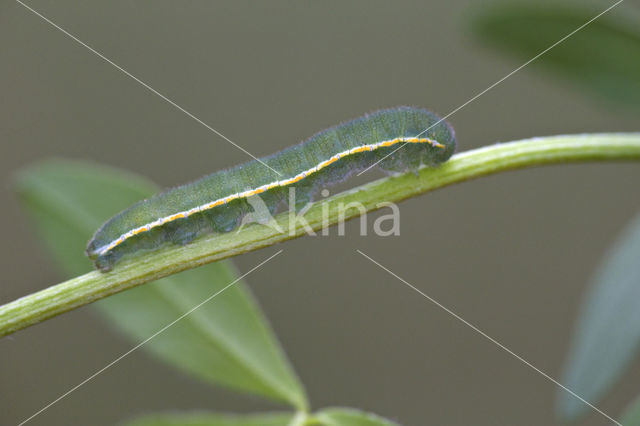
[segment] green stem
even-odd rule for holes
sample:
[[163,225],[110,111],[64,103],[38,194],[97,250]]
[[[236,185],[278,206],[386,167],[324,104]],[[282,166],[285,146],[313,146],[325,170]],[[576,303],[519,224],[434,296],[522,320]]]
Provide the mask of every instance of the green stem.
[[[640,161],[640,134],[606,134],[558,136],[532,139],[495,145],[458,154],[438,168],[423,168],[418,172],[377,180],[314,204],[302,216],[313,230],[323,229],[323,209],[325,214],[324,226],[337,224],[342,216],[345,220],[360,215],[359,210],[351,208],[345,211],[344,206],[352,202],[360,203],[369,211],[382,207],[384,202],[396,202],[449,185],[504,171],[548,164],[593,161]],[[279,232],[271,226],[250,225],[240,231],[206,236],[186,246],[170,246],[154,252],[146,253],[122,261],[110,273],[92,272],[16,300],[0,307],[0,336],[6,335],[110,295],[181,271],[271,245],[306,234],[306,229],[300,221],[292,221],[293,215],[283,213],[275,218],[277,225],[286,232]]]

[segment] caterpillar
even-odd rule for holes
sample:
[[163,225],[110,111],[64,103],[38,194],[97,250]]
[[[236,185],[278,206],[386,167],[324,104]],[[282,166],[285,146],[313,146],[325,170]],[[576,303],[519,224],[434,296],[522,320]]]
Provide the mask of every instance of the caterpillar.
[[215,232],[229,232],[238,226],[251,207],[247,199],[258,194],[272,215],[288,204],[287,194],[290,187],[296,187],[296,208],[309,203],[320,189],[343,181],[352,175],[375,165],[390,173],[399,173],[417,169],[422,166],[435,166],[447,160],[455,152],[456,144],[453,127],[426,109],[405,106],[376,111],[319,132],[303,142],[261,159],[248,162],[229,169],[216,172],[193,182],[169,190],[137,203],[117,214],[100,227],[89,242],[86,251],[98,270],[109,271],[123,256],[143,250],[153,250],[167,243],[186,244],[204,234]]

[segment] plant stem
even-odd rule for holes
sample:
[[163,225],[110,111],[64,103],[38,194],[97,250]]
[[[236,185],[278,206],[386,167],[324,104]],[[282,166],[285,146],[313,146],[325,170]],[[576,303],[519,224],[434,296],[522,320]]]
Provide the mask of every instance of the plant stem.
[[[395,202],[446,186],[487,175],[509,170],[549,164],[594,161],[640,161],[640,133],[630,134],[604,134],[553,136],[499,144],[457,154],[438,168],[422,168],[417,174],[410,173],[378,180],[339,194],[312,205],[303,216],[311,229],[316,230],[338,223],[341,218],[349,219],[361,214],[357,209],[344,210],[344,206],[352,202],[359,202],[369,211],[383,207],[385,202]],[[131,257],[117,264],[113,271],[106,273],[95,271],[21,298],[0,307],[0,337],[118,292],[185,270],[274,244],[306,234],[305,225],[288,212],[275,217],[276,224],[285,232],[280,232],[271,226],[252,224],[237,232],[209,235],[184,246],[173,246]]]

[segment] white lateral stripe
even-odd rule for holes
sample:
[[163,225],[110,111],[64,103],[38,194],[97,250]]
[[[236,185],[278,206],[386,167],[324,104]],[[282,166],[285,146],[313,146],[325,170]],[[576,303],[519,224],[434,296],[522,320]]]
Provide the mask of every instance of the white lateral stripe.
[[130,230],[108,244],[96,249],[96,253],[100,256],[121,244],[128,239],[138,234],[149,231],[152,229],[181,218],[186,218],[196,213],[205,211],[239,198],[246,198],[266,191],[278,187],[283,187],[299,181],[310,175],[319,171],[343,157],[366,151],[373,151],[382,147],[388,147],[400,143],[426,143],[432,146],[445,149],[444,145],[428,138],[406,137],[402,137],[383,141],[373,144],[365,144],[339,153],[311,168],[298,174],[294,177],[266,184],[256,188],[233,194],[199,206],[158,219],[134,229]]

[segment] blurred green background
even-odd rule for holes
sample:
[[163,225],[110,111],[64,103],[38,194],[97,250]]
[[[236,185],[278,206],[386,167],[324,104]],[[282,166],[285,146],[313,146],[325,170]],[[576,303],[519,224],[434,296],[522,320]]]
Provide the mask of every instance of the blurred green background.
[[[342,405],[365,409],[405,424],[554,424],[554,385],[357,254],[360,249],[554,377],[560,375],[580,300],[591,270],[616,235],[638,210],[639,167],[631,164],[554,166],[495,176],[449,188],[403,203],[400,238],[359,237],[359,222],[347,224],[347,237],[308,237],[234,259],[241,272],[248,270],[281,247],[286,252],[247,278],[308,391],[313,406]],[[521,64],[473,38],[469,20],[484,4],[478,1],[387,2],[379,1],[335,2],[87,2],[33,1],[28,4],[258,157],[275,152],[323,128],[374,109],[402,104],[424,106],[444,115]],[[169,187],[250,158],[15,2],[0,3],[0,110],[2,229],[2,268],[5,272],[0,304],[59,282],[58,273],[32,233],[11,190],[13,172],[35,161],[50,156],[85,159],[133,170]],[[89,308],[80,309],[0,341],[0,424],[16,424],[132,347]],[[597,103],[563,80],[539,72],[535,66],[526,68],[451,117],[462,150],[514,139],[553,134],[608,131],[638,131],[637,112]],[[137,351],[32,421],[30,425],[109,424],[145,411],[202,408],[238,412],[280,408],[259,400],[208,387]],[[640,362],[636,364],[600,406],[615,416],[637,393]],[[582,424],[601,425],[604,419],[592,411]],[[603,10],[610,2],[585,2]]]

